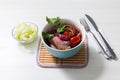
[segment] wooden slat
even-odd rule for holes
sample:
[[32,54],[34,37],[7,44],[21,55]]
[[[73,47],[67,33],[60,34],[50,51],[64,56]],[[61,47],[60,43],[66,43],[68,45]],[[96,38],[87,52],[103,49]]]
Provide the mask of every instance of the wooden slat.
[[71,66],[69,65],[77,66],[82,64],[86,64],[87,56],[87,54],[85,42],[83,46],[80,51],[80,52],[77,53],[77,54],[70,58],[64,59],[60,59],[55,57],[50,54],[44,46],[43,44],[40,45],[39,50],[39,54],[38,59],[39,61],[38,62],[46,65],[49,64],[47,65],[51,64],[51,66],[58,65],[59,64],[60,65],[64,65],[62,66],[66,65]]

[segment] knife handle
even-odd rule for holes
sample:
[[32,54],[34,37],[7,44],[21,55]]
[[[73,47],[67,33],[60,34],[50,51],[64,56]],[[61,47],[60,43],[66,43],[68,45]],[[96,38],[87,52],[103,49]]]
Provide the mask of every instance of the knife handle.
[[92,31],[91,33],[96,40],[99,45],[100,46],[104,53],[105,54],[103,54],[106,59],[109,59],[113,56],[108,55],[110,54],[109,51],[104,48],[103,45],[102,46],[100,42],[94,34]]
[[103,35],[99,29],[99,32],[98,32],[102,38],[106,46],[110,52],[109,57],[110,55],[112,59],[116,59],[117,58],[115,53],[111,47],[108,42]]

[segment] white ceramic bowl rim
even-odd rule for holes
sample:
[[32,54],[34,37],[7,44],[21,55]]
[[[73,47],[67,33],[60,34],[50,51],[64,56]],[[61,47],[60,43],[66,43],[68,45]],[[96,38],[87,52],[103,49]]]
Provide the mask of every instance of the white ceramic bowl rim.
[[[75,22],[71,20],[67,19],[63,19],[63,20],[67,20],[73,23],[73,25],[74,25],[78,28],[79,28],[82,33],[82,41],[76,46],[72,48],[64,50],[61,50],[52,48],[47,44],[46,43],[43,38],[42,35],[42,31],[43,31],[45,27],[42,29],[41,34],[41,38],[43,43],[47,45],[46,46],[53,50],[58,51],[69,51],[76,48],[77,47],[82,44],[83,44],[83,43],[85,40],[86,35],[84,27],[81,25],[75,24]],[[47,25],[48,25],[48,24],[47,23]]]

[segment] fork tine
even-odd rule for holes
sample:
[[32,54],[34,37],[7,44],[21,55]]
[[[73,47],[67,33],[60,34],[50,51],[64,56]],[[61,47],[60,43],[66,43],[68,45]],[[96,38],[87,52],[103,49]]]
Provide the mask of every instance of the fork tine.
[[86,31],[90,31],[90,28],[87,23],[85,19],[83,17],[82,19],[81,17],[80,22],[84,27]]

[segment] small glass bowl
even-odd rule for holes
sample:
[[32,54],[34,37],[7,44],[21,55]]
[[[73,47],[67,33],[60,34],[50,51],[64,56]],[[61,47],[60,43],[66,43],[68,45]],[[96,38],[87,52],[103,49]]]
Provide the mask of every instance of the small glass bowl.
[[[29,38],[25,40],[21,39],[19,40],[15,37],[16,35],[15,33],[16,29],[16,25],[12,30],[12,35],[14,39],[21,43],[26,44],[33,42],[38,36],[38,26],[35,24],[31,22],[22,22],[24,23],[35,29],[35,32],[36,34],[30,38]],[[21,22],[20,24],[22,24]]]

